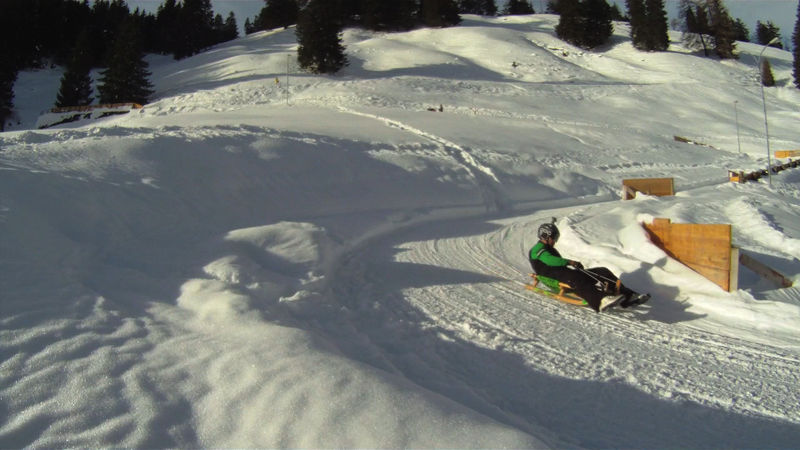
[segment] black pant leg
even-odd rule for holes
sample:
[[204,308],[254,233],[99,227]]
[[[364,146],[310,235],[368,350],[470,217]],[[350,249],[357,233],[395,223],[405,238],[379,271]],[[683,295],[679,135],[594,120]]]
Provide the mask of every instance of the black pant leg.
[[[619,278],[612,272],[608,268],[604,267],[595,267],[587,270],[597,275],[602,280],[609,280],[615,283]],[[620,290],[620,294],[628,296],[635,295],[636,292],[621,284]]]
[[565,269],[559,279],[560,280],[570,285],[575,293],[586,301],[595,311],[599,310],[601,300],[605,294],[596,288],[597,281],[589,275],[581,271],[577,270]]

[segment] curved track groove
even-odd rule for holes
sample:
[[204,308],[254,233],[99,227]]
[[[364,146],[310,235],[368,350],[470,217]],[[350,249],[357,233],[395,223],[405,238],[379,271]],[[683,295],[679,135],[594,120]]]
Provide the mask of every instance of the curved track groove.
[[[474,234],[452,236],[452,230],[465,230],[464,225],[431,224],[369,246],[340,267],[333,292],[350,303],[360,334],[402,374],[423,386],[462,402],[465,390],[482,399],[469,405],[503,422],[527,424],[522,428],[536,429],[543,424],[562,439],[582,441],[588,432],[589,442],[604,442],[605,428],[571,431],[567,418],[583,417],[587,408],[591,414],[605,414],[611,407],[633,412],[655,408],[658,420],[686,421],[683,410],[691,404],[712,421],[741,421],[749,426],[757,423],[753,437],[764,430],[763,420],[774,419],[787,425],[791,433],[800,433],[800,412],[791,399],[800,379],[797,370],[800,358],[790,352],[658,320],[650,313],[659,300],[632,311],[622,310],[599,315],[590,310],[561,303],[526,290],[525,254],[520,254],[529,238],[531,216],[488,224],[476,224]],[[395,355],[397,339],[416,350],[412,357],[405,352]],[[626,440],[624,431],[615,444],[646,446],[654,443]],[[608,418],[614,430],[625,430],[623,418]],[[660,444],[680,444],[677,436],[660,436]],[[647,415],[633,419],[633,426],[649,426]],[[606,397],[608,391],[622,396],[621,405]],[[563,415],[562,419],[541,416],[542,410]],[[560,400],[557,406],[543,406],[555,394]],[[566,379],[578,383],[578,387],[565,388]],[[714,436],[718,444],[732,437]],[[687,425],[687,430],[697,429],[701,424]]]

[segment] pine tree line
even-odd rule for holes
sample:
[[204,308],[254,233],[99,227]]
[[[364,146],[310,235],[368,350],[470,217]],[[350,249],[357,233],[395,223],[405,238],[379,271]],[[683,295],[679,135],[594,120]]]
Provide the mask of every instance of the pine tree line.
[[146,64],[143,59],[145,53],[173,54],[176,59],[192,55],[210,46],[238,37],[238,28],[232,12],[225,21],[219,14],[213,15],[210,0],[165,0],[156,14],[147,14],[137,9],[132,14],[124,0],[29,0],[1,0],[0,8],[0,131],[13,112],[13,86],[20,70],[41,67],[48,63],[65,65],[66,68],[56,102],[57,106],[73,106],[88,105],[94,100],[89,73],[93,68],[106,67],[101,78],[99,101],[104,103],[123,102],[145,103],[151,92]]
[[[94,67],[108,67],[101,76],[100,102],[135,101],[144,103],[150,94],[149,73],[143,59],[144,52],[172,54],[177,58],[190,56],[214,44],[238,37],[235,17],[231,13],[226,20],[214,15],[209,0],[164,0],[156,15],[136,11],[131,14],[124,0],[95,0],[91,7],[88,0],[4,0],[0,5],[0,50],[4,57],[0,63],[0,131],[13,109],[13,85],[20,69],[38,66],[49,60],[67,66],[57,100],[57,105],[79,105],[92,103],[90,70]],[[495,15],[497,10],[494,0],[303,0],[265,0],[266,5],[254,22],[245,24],[248,32],[298,24],[299,60],[302,67],[312,72],[333,73],[348,64],[340,34],[344,26],[362,26],[372,30],[399,31],[421,26],[451,26],[460,22],[459,13]],[[741,20],[732,20],[721,0],[680,0],[684,31],[683,40],[689,47],[702,48],[708,56],[710,48],[721,58],[735,58],[735,40],[749,41],[749,32]],[[607,42],[613,31],[612,21],[626,18],[604,0],[550,0],[548,10],[561,15],[556,31],[560,37],[582,47],[592,48]],[[626,0],[633,44],[639,49],[651,51],[664,50],[669,44],[663,0]],[[794,81],[800,87],[800,9],[800,3],[793,37]],[[758,43],[765,44],[781,34],[772,22],[759,23],[757,29]],[[502,14],[527,14],[535,12],[527,0],[509,0]],[[114,84],[130,86],[124,96]],[[782,48],[780,41],[773,46]]]
[[496,15],[497,9],[494,0],[394,0],[390,1],[378,0],[325,0],[326,5],[314,5],[312,0],[265,0],[266,5],[251,23],[249,19],[245,23],[245,32],[249,33],[293,25],[297,23],[301,12],[311,6],[311,11],[324,7],[331,15],[326,18],[334,20],[344,26],[358,26],[375,31],[405,31],[421,26],[451,26],[460,22],[459,14],[464,13],[488,15]]
[[40,66],[48,60],[62,65],[68,62],[80,34],[84,31],[89,32],[91,60],[94,67],[105,67],[114,39],[125,21],[132,20],[139,28],[143,37],[143,50],[148,53],[173,54],[178,58],[196,53],[207,47],[239,37],[235,17],[231,14],[225,21],[219,14],[213,15],[210,0],[165,0],[155,15],[137,9],[131,12],[125,0],[56,0],[3,0],[0,4],[0,37],[5,41],[14,43],[4,54],[4,58],[12,60],[14,66],[20,69]]
[[[298,11],[296,34],[298,41],[298,64],[302,69],[315,73],[335,73],[348,63],[341,37],[341,33],[345,26],[361,26],[370,30],[385,31],[405,31],[419,26],[444,27],[456,25],[461,21],[459,4],[454,0],[394,0],[389,2],[382,0],[309,0],[305,6]],[[265,17],[269,14],[270,2],[292,2],[296,0],[267,0],[267,5],[259,16],[260,23],[269,23],[274,19]],[[468,2],[469,8],[480,8],[485,2]],[[288,26],[285,22],[278,26]]]
[[[145,54],[142,34],[135,20],[128,18],[120,27],[110,49],[106,69],[101,72],[98,89],[100,103],[134,103],[145,104],[152,93],[148,65],[144,58]],[[91,63],[89,33],[85,30],[79,37],[61,80],[60,88],[56,100],[56,106],[61,107],[90,105],[93,101],[92,82],[90,72],[92,68]]]

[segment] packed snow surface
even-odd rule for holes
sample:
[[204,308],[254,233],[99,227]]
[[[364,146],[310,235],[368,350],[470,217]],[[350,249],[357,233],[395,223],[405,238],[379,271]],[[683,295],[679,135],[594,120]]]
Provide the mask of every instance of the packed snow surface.
[[[343,35],[350,65],[336,76],[312,76],[296,70],[294,29],[257,33],[185,60],[151,57],[155,101],[129,114],[35,130],[38,113],[52,106],[60,74],[56,69],[22,73],[16,87],[17,121],[0,140],[0,447],[69,447],[542,448],[795,448],[800,440],[800,289],[779,287],[740,266],[739,289],[729,294],[651,244],[641,224],[662,216],[676,223],[732,223],[734,246],[798,283],[800,274],[800,168],[754,182],[730,184],[727,170],[755,171],[767,165],[764,115],[756,65],[761,46],[739,43],[740,59],[723,62],[683,48],[676,32],[668,52],[648,53],[635,50],[622,23],[609,44],[592,52],[575,48],[554,37],[555,15],[492,18],[467,17],[459,27],[387,34],[348,29]],[[633,289],[654,295],[643,307],[599,314],[524,290],[529,270],[525,252],[535,243],[537,226],[553,216],[561,230],[560,253],[587,266],[606,265]],[[800,92],[792,86],[790,53],[767,49],[778,85],[765,91],[772,150],[799,149]],[[620,201],[622,178],[673,177],[677,195]]]

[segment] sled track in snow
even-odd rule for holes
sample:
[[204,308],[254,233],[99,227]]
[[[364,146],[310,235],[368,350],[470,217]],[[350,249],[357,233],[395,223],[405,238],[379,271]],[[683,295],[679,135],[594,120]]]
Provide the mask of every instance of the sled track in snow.
[[[372,243],[344,262],[335,278],[334,293],[350,308],[352,325],[381,357],[381,361],[416,383],[521,429],[539,432],[542,425],[554,434],[558,446],[565,440],[583,446],[677,446],[681,436],[653,430],[653,442],[630,440],[642,433],[625,434],[625,429],[653,428],[653,420],[675,422],[689,433],[707,433],[710,445],[757,445],[762,435],[777,432],[800,437],[800,411],[795,404],[800,357],[789,352],[657,320],[658,298],[638,309],[601,314],[543,297],[523,289],[527,276],[523,254],[531,224],[512,221],[489,224],[475,219],[475,232],[465,236],[452,236],[451,230],[464,230],[464,220],[449,228],[447,223],[432,224]],[[604,417],[602,424],[584,423],[586,415]],[[740,430],[734,440],[731,428]],[[608,429],[616,430],[612,439]]]
[[[493,223],[471,218],[470,224],[431,223],[373,241],[344,258],[331,286],[337,304],[346,305],[352,330],[364,344],[356,358],[402,375],[412,381],[500,421],[541,436],[543,427],[553,435],[554,445],[645,447],[681,446],[680,428],[690,435],[707,435],[709,446],[760,446],[764,438],[775,433],[800,438],[800,414],[794,394],[799,381],[800,355],[672,323],[693,318],[691,314],[666,319],[658,314],[660,300],[679,303],[679,299],[657,299],[635,310],[617,310],[602,315],[524,290],[528,270],[524,255],[530,244],[531,219],[513,218]],[[469,171],[480,189],[488,210],[503,211],[494,174],[459,145],[396,121],[340,107],[343,112],[369,117],[434,142]],[[641,441],[642,431],[624,432],[652,428],[652,441]],[[653,424],[663,420],[677,425],[658,431]],[[599,423],[587,421],[587,417],[603,417]]]

